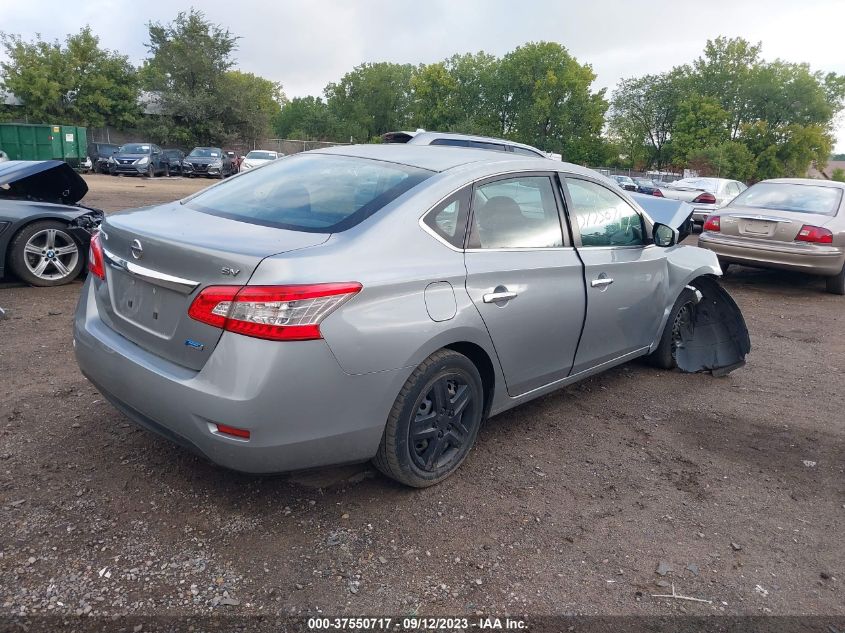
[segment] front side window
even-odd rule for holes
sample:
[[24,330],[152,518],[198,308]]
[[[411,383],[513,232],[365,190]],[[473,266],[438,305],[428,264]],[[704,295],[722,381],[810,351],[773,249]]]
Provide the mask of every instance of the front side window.
[[517,154],[537,158],[544,157],[536,152],[522,147],[516,146],[512,146],[512,151]]
[[497,248],[546,248],[563,246],[563,240],[556,200],[550,178],[546,176],[527,176],[490,182],[477,187],[474,195],[470,242],[470,247],[486,249]]
[[354,157],[313,154],[304,154],[269,163],[260,169],[250,170],[237,178],[226,181],[183,201],[188,207],[210,214],[256,224],[301,231],[326,233],[342,231],[354,226],[432,175],[431,171],[404,165]]
[[470,194],[468,189],[455,194],[439,204],[426,215],[424,221],[436,234],[449,243],[457,248],[463,248],[469,207]]
[[566,184],[571,202],[570,214],[574,221],[576,229],[580,235],[582,246],[635,246],[644,244],[644,234],[642,218],[632,207],[616,194],[603,186],[590,181],[577,179],[567,179]]

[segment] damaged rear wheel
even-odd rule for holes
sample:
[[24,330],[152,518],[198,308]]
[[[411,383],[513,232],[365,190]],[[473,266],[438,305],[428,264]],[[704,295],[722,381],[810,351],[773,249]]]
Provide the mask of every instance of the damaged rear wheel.
[[682,328],[690,328],[693,318],[693,313],[697,299],[695,292],[686,287],[676,301],[668,318],[658,346],[647,358],[648,362],[656,367],[664,369],[673,369],[677,367],[676,356],[677,345],[680,343]]

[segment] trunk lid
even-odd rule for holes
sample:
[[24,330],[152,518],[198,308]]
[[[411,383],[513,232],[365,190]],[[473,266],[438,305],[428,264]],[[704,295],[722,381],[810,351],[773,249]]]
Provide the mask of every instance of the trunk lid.
[[706,191],[704,188],[680,187],[663,186],[665,187],[659,187],[665,198],[687,202],[691,202],[700,195]]
[[720,218],[720,231],[723,235],[783,242],[793,242],[804,224],[821,227],[828,223],[833,217],[828,215],[732,206],[723,208],[718,214]]
[[220,339],[223,330],[190,319],[187,311],[199,291],[210,285],[245,285],[260,262],[269,256],[318,245],[326,241],[330,235],[271,228],[202,213],[177,203],[109,215],[101,226],[101,241],[105,256],[106,282],[97,290],[97,300],[99,311],[107,325],[144,349],[185,367],[200,370]]

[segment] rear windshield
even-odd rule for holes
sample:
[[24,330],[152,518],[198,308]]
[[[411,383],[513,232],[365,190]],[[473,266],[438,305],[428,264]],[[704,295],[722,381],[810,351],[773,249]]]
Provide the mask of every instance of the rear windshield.
[[830,215],[835,215],[840,203],[842,195],[842,190],[838,188],[814,185],[762,182],[754,185],[738,195],[728,206],[741,206],[755,208]]
[[430,176],[432,172],[414,167],[353,157],[313,154],[302,154],[270,163],[260,169],[251,170],[184,201],[187,206],[206,213],[257,224],[301,231],[326,233],[343,231],[357,224]]
[[275,152],[263,151],[252,151],[247,154],[246,158],[253,159],[273,160],[277,158],[277,154]]

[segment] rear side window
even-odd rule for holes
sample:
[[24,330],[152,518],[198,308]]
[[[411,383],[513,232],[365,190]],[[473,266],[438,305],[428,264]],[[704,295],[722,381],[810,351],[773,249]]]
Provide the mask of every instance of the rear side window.
[[200,193],[184,201],[187,206],[202,212],[256,224],[301,231],[326,233],[343,231],[357,224],[431,176],[432,172],[419,168],[363,158],[315,154],[304,154],[272,162]]
[[550,179],[545,176],[526,176],[495,181],[478,186],[474,194],[470,241],[470,248],[546,248],[563,246],[563,240],[556,200]]
[[469,141],[464,139],[439,138],[435,139],[431,142],[431,145],[449,146],[464,147],[469,147]]
[[425,216],[424,223],[440,237],[457,248],[463,248],[465,237],[470,197],[470,190],[466,189],[451,196],[439,204]]
[[636,246],[644,244],[642,218],[628,203],[615,193],[601,185],[585,180],[567,178],[566,183],[571,203],[570,214],[575,222],[575,228],[580,234],[582,246]]
[[507,151],[506,146],[502,144],[498,144],[494,143],[479,141],[470,141],[469,146],[473,148],[498,151]]
[[528,149],[516,146],[512,146],[511,148],[514,153],[521,155],[528,156],[536,158],[543,157],[537,153]]

